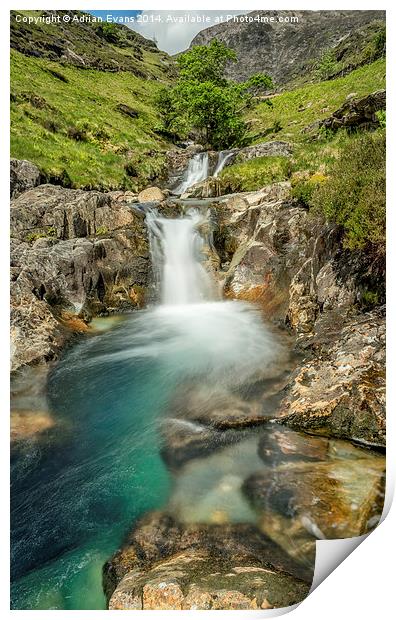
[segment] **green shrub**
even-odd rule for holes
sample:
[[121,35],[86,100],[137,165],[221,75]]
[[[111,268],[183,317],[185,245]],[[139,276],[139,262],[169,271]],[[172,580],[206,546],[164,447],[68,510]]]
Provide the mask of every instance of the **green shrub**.
[[292,178],[292,189],[291,193],[293,198],[294,198],[300,203],[307,207],[311,206],[313,195],[315,191],[322,183],[326,181],[327,177],[320,173],[316,173],[311,176],[306,176],[299,179],[293,182]]
[[337,68],[337,63],[332,50],[323,53],[319,61],[316,71],[316,75],[318,79],[322,80],[326,80],[330,78],[336,72]]
[[345,231],[344,245],[350,249],[374,247],[377,253],[383,254],[385,250],[385,219],[386,215],[385,202],[385,134],[380,130],[373,134],[367,133],[359,136],[349,142],[342,151],[340,157],[330,167],[328,180],[317,187],[313,193],[310,203],[315,211],[323,213],[329,221],[335,222],[343,227]]

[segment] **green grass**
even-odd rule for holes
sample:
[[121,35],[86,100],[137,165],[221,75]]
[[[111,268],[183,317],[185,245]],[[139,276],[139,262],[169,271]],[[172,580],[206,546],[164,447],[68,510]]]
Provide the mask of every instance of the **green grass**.
[[[358,96],[362,96],[385,87],[385,61],[381,59],[370,64],[360,67],[344,77],[307,85],[292,91],[281,94],[272,98],[273,107],[271,107],[264,103],[259,104],[249,115],[251,125],[250,130],[256,143],[265,140],[275,139],[296,142],[303,142],[307,136],[300,131],[317,120],[326,118],[342,104],[348,94],[354,93]],[[280,127],[279,131],[270,131],[276,124]]]
[[[342,78],[308,85],[272,98],[273,107],[261,104],[250,112],[251,132],[255,134],[254,143],[272,140],[285,140],[293,143],[293,154],[291,158],[277,157],[264,157],[250,160],[241,164],[237,163],[224,169],[220,176],[224,191],[255,191],[272,182],[288,180],[297,180],[298,174],[304,173],[308,176],[318,174],[325,176],[354,138],[343,129],[332,135],[321,135],[318,140],[312,141],[310,136],[300,130],[319,119],[326,118],[342,104],[349,93],[354,92],[359,97],[385,87],[385,61],[379,60],[359,68]],[[275,132],[269,130],[277,125],[281,128]]]
[[269,156],[252,159],[242,163],[238,163],[228,167],[223,170],[220,175],[220,180],[223,191],[230,192],[253,191],[271,183],[286,180],[290,175],[290,160],[286,157],[277,156],[267,157]]
[[[152,131],[159,121],[152,101],[161,84],[160,79],[144,79],[126,71],[106,72],[93,69],[82,69],[44,59],[30,57],[13,50],[11,56],[11,156],[20,159],[27,159],[37,164],[49,178],[53,178],[65,171],[74,187],[111,189],[124,188],[139,189],[160,173],[168,144]],[[144,50],[144,65],[164,78],[157,54]],[[138,118],[131,118],[116,110],[119,103],[127,105],[138,113]],[[55,70],[68,81],[62,81],[49,72]],[[135,169],[138,174],[137,178],[129,174]],[[128,175],[124,167],[131,164]]]

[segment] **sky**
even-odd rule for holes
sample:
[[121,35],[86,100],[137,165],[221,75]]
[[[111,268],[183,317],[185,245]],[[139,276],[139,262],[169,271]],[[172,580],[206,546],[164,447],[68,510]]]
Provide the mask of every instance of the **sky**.
[[110,14],[116,20],[125,16],[135,20],[125,24],[145,37],[151,39],[155,39],[159,48],[171,54],[186,50],[197,33],[201,30],[226,20],[227,16],[242,14],[246,11],[176,11],[148,11],[97,10],[88,12],[105,20]]

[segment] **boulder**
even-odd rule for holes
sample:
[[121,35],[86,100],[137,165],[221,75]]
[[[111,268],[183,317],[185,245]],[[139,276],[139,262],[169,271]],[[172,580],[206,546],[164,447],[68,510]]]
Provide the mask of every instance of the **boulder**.
[[297,429],[309,430],[319,433],[343,438],[373,446],[385,446],[385,320],[381,309],[369,313],[346,317],[344,313],[335,313],[324,315],[315,323],[315,333],[310,345],[315,353],[314,359],[305,359],[292,376],[280,408],[278,421]]
[[210,177],[200,182],[195,184],[189,188],[181,195],[181,199],[198,198],[204,198],[217,197],[221,196],[222,188],[221,181],[217,178]]
[[164,193],[160,188],[156,187],[150,187],[145,189],[138,194],[138,203],[144,203],[153,202],[160,201],[158,202],[164,201],[166,197]]
[[282,156],[289,157],[292,155],[293,149],[292,144],[284,141],[269,141],[242,148],[238,153],[237,158],[237,162],[243,162],[254,158],[268,156]]
[[309,133],[313,131],[316,133],[321,129],[327,129],[331,131],[336,131],[342,128],[349,129],[374,129],[380,126],[380,123],[376,113],[381,110],[386,110],[386,91],[382,89],[369,94],[363,97],[358,98],[354,92],[348,95],[343,105],[325,119],[318,121],[303,129],[303,133]]
[[142,303],[142,291],[147,288],[149,271],[147,234],[142,213],[104,193],[94,191],[72,190],[50,185],[42,185],[23,193],[11,202],[11,317],[12,369],[15,370],[26,364],[45,362],[57,356],[65,341],[72,333],[84,331],[84,320],[94,315],[116,309],[132,309]]
[[24,160],[10,159],[10,192],[11,198],[15,198],[20,194],[40,184],[41,180],[41,174],[39,168],[30,161]]
[[279,548],[250,524],[218,525],[196,524],[184,525],[165,513],[154,512],[147,515],[139,521],[122,549],[104,565],[104,586],[109,602],[109,609],[171,610],[216,609],[258,609],[288,606],[300,601],[307,595],[312,573],[300,567]]
[[360,449],[334,442],[329,442],[326,460],[296,460],[293,453],[290,459],[273,464],[274,468],[267,468],[252,475],[244,482],[243,490],[259,514],[258,519],[259,528],[299,562],[315,564],[315,540],[320,539],[334,539],[354,537],[368,533],[378,522],[383,508],[385,459],[381,455],[372,454]]

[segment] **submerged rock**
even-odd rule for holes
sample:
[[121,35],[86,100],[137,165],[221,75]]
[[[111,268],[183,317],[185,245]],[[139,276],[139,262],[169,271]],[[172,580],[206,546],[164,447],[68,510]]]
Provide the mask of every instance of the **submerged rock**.
[[48,411],[26,410],[14,410],[11,412],[10,431],[11,442],[18,442],[30,439],[54,427],[55,423],[53,419]]
[[280,429],[275,427],[262,434],[259,441],[258,452],[264,462],[271,466],[283,463],[310,461],[316,462],[326,460],[329,448],[329,440],[326,438],[313,436],[283,428]]
[[308,594],[311,572],[303,570],[278,547],[253,526],[246,524],[224,525],[182,524],[165,513],[154,512],[147,515],[139,522],[129,536],[126,544],[104,567],[104,587],[109,603],[109,609],[186,609],[258,609],[288,606],[300,601]]

